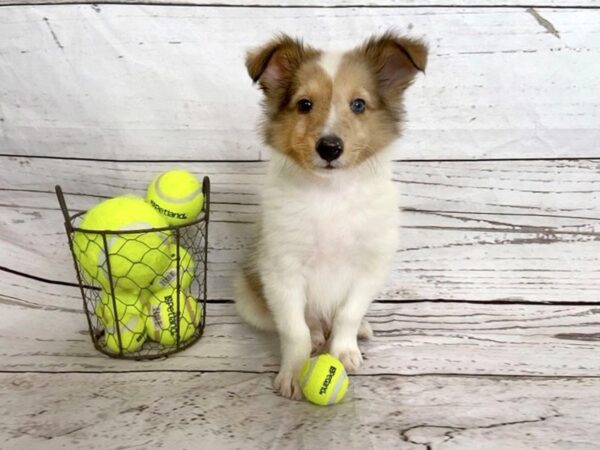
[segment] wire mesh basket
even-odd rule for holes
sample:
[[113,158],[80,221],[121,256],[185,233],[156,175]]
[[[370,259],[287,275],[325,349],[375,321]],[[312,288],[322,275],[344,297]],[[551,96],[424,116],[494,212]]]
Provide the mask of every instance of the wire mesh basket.
[[65,221],[65,227],[92,341],[97,350],[111,357],[138,360],[163,357],[189,347],[202,336],[206,319],[207,271],[207,245],[210,202],[210,179],[204,176],[202,187],[204,201],[201,213],[193,222],[165,227],[132,226],[121,228],[117,231],[83,228],[81,224],[87,210],[70,215],[61,187],[57,185],[55,190]]

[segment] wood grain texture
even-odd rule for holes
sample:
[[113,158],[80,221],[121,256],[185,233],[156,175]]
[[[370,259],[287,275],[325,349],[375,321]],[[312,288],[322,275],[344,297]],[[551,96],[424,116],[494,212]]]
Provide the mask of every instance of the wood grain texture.
[[172,1],[164,0],[116,0],[95,2],[91,0],[0,0],[0,5],[45,5],[94,4],[101,5],[105,3],[131,5],[147,4],[152,5],[176,6],[184,5],[206,7],[214,6],[219,7],[233,7],[238,6],[252,8],[260,7],[275,8],[342,8],[365,7],[383,8],[392,7],[477,7],[502,8],[510,6],[515,7],[532,7],[579,8],[593,8],[597,6],[594,0],[537,0],[533,2],[526,2],[522,0],[498,0],[485,2],[480,0],[403,0],[401,4],[393,0],[338,0],[334,1],[314,0],[257,0],[250,2],[242,0],[212,1],[186,0],[176,0]]
[[[159,0],[127,5],[88,4],[66,0],[0,0],[0,417],[2,449],[116,448],[322,448],[481,449],[597,449],[600,438],[600,296],[600,163],[598,149],[600,114],[600,10],[592,0],[538,0],[533,9],[517,0],[478,5],[475,0],[409,0],[397,9],[392,1],[257,0],[255,9],[238,0],[227,0],[216,8],[185,0],[175,7]],[[257,193],[269,155],[257,133],[259,93],[251,87],[243,67],[243,51],[282,29],[320,45],[351,46],[366,35],[392,26],[411,35],[426,36],[431,48],[431,65],[408,94],[406,136],[395,148],[397,160],[393,172],[400,194],[401,242],[387,286],[367,313],[376,335],[361,345],[366,364],[352,377],[348,398],[338,407],[325,409],[278,398],[270,383],[279,366],[278,340],[242,323],[231,303],[231,280],[253,235],[259,200]],[[196,173],[212,176],[213,192],[207,326],[203,338],[191,348],[167,359],[150,362],[122,362],[97,353],[90,341],[74,274],[53,187],[62,183],[73,210],[85,209],[102,199],[129,191],[141,194],[152,174],[183,162]],[[546,161],[497,161],[508,158],[542,158]],[[488,304],[505,300],[524,304]]]
[[325,408],[279,398],[271,391],[269,376],[249,374],[138,373],[105,375],[87,374],[0,374],[0,411],[3,417],[0,432],[5,449],[89,448],[107,450],[127,448],[304,449],[322,448],[324,441],[329,449],[377,449],[381,448],[463,450],[490,448],[501,450],[590,450],[596,448],[600,435],[600,379],[525,379],[513,380],[479,377],[397,377],[391,376],[353,377],[346,399],[336,407]]
[[[597,375],[600,371],[600,310],[597,306],[497,305],[446,303],[373,304],[367,316],[375,331],[375,338],[360,345],[366,360],[359,373],[407,375],[437,373],[504,375],[517,376],[527,375],[546,376]],[[156,370],[241,371],[275,374],[279,366],[279,345],[276,336],[258,331],[240,321],[233,304],[209,304],[207,310],[207,325],[204,336],[191,348],[168,359],[148,362],[136,362],[111,359],[97,352],[90,342],[78,289],[42,283],[2,272],[0,279],[0,371],[152,371]]]
[[[395,164],[394,174],[400,194],[401,240],[390,279],[379,299],[446,299],[484,301],[493,300],[598,302],[600,251],[599,161],[588,161],[454,162],[439,163],[407,162]],[[152,175],[173,165],[165,164],[46,160],[23,158],[0,158],[0,238],[4,251],[0,253],[0,266],[57,281],[75,282],[74,273],[61,216],[53,191],[54,183],[60,183],[68,194],[68,203],[74,211],[88,208],[103,198],[129,192],[142,193]],[[194,173],[211,176],[213,189],[212,220],[209,247],[209,297],[213,299],[232,299],[231,281],[248,245],[254,238],[253,225],[258,213],[258,191],[266,163],[220,163],[185,164]]]
[[440,159],[572,157],[598,156],[597,146],[600,103],[598,56],[600,49],[600,10],[552,9],[534,13],[525,9],[387,8],[382,9],[238,8],[212,8],[104,5],[5,7],[0,12],[0,84],[0,150],[2,154],[42,155],[131,160],[263,159],[268,156],[255,129],[259,120],[260,92],[253,88],[243,66],[244,52],[282,30],[303,37],[309,42],[334,48],[353,46],[368,35],[393,27],[414,36],[425,36],[431,47],[427,76],[420,77],[408,93],[406,104],[408,115],[405,136],[395,147],[398,159]]

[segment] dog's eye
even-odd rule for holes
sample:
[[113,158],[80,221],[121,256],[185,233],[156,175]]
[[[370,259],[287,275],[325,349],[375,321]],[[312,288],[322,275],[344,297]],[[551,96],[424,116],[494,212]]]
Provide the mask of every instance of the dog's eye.
[[312,103],[310,100],[306,99],[302,99],[298,101],[297,106],[299,112],[302,113],[309,113],[312,108]]
[[359,114],[364,112],[366,107],[366,103],[363,99],[359,98],[352,100],[350,107],[353,112]]

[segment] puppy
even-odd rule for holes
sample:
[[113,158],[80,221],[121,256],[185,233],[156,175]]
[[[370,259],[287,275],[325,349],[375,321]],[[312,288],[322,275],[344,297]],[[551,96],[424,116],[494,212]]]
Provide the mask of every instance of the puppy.
[[397,242],[397,200],[387,148],[400,133],[402,115],[401,100],[404,92],[418,72],[425,69],[428,48],[420,41],[389,33],[370,39],[358,48],[342,53],[323,52],[283,34],[247,56],[246,64],[249,75],[264,92],[264,140],[273,150],[261,198],[262,212],[258,225],[258,238],[245,267],[235,282],[235,298],[238,312],[246,321],[260,329],[278,331],[281,347],[281,365],[273,387],[284,397],[298,399],[302,396],[298,381],[299,370],[312,353],[327,350],[341,360],[347,370],[356,370],[363,361],[356,337],[369,337],[372,333],[369,325],[363,318],[370,303],[385,282]]

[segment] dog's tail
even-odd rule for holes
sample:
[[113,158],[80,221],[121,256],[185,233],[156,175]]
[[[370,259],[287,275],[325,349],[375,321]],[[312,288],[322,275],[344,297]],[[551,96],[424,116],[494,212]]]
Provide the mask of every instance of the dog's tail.
[[264,331],[276,331],[276,326],[263,294],[262,284],[258,275],[259,274],[242,272],[237,277],[234,284],[235,296],[235,303],[238,312],[243,319],[250,324]]

